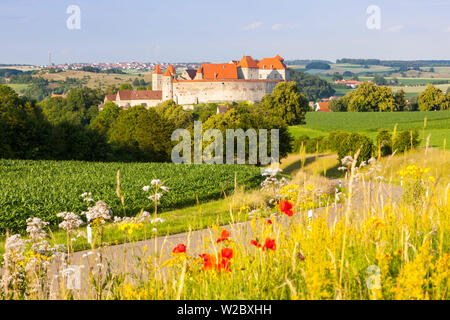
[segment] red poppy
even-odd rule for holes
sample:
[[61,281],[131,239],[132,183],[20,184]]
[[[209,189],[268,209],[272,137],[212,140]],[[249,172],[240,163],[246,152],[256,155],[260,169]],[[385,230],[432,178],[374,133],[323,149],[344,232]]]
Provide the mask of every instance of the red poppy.
[[263,248],[263,252],[266,248],[272,250],[276,250],[276,246],[275,239],[266,238]]
[[250,243],[251,244],[257,247],[257,248],[261,248],[262,246],[263,245],[259,244],[257,240],[251,240]]
[[186,251],[186,246],[183,244],[179,244],[173,249],[172,253],[185,253]]
[[230,234],[227,230],[223,230],[220,237],[218,238],[217,243],[221,243],[220,242],[229,240]]
[[211,270],[216,267],[216,258],[214,255],[206,254],[202,254],[200,257],[202,258],[204,262],[203,267],[204,270]]
[[218,255],[218,260],[215,255],[206,254],[202,254],[200,257],[204,260],[203,266],[203,270],[212,270],[215,268],[219,271],[231,271],[230,268],[231,263],[230,260],[233,256],[233,250],[229,248],[225,248],[221,250],[221,251]]
[[272,220],[268,219],[267,222],[267,224],[273,224]]
[[233,256],[233,250],[229,248],[225,248],[221,250],[221,257],[222,257],[226,259],[231,259]]
[[219,261],[221,262],[216,265],[218,271],[231,271],[229,267],[230,267],[231,263],[229,259],[223,258]]
[[230,268],[229,269],[231,263],[230,260],[233,256],[233,250],[229,248],[226,248],[222,249],[219,255],[219,261],[220,261],[217,265],[218,272],[219,271],[231,271]]
[[284,213],[290,217],[293,216],[294,212],[291,210],[293,207],[292,203],[288,202],[290,201],[281,200],[279,205],[280,211]]

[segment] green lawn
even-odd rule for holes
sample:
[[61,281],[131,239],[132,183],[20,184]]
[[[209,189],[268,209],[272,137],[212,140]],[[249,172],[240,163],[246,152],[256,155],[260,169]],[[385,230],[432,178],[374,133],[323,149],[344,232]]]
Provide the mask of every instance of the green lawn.
[[[383,128],[392,130],[397,123],[398,125],[397,130],[412,129],[418,129],[422,138],[422,131],[424,124],[424,118],[427,118],[427,126],[425,132],[425,138],[431,133],[430,144],[433,146],[443,147],[445,138],[448,145],[450,142],[450,111],[432,111],[428,112],[348,112],[331,113],[313,112],[308,112],[306,116],[306,125],[296,126],[290,127],[290,131],[294,137],[302,135],[313,137],[321,135],[328,135],[329,132],[337,130],[355,132],[360,132],[374,139],[379,129]],[[421,145],[425,144],[424,138]]]

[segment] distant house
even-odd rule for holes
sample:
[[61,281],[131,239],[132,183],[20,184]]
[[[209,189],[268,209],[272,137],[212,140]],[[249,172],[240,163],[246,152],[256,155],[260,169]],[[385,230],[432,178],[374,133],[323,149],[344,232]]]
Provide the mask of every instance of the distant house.
[[161,102],[162,98],[162,90],[120,90],[114,95],[106,95],[103,103],[99,107],[100,111],[103,107],[103,106],[107,101],[111,101],[118,105],[122,109],[127,109],[133,106],[142,105],[149,107],[155,106]]
[[330,112],[332,111],[328,108],[329,102],[317,102],[315,105],[314,110],[317,112]]
[[52,93],[51,98],[67,98],[67,94],[58,94]]
[[228,106],[218,106],[217,109],[217,114],[225,114],[228,110]]
[[352,88],[356,88],[362,83],[361,81],[353,80],[338,80],[334,82],[337,84],[343,84],[347,85],[347,86]]

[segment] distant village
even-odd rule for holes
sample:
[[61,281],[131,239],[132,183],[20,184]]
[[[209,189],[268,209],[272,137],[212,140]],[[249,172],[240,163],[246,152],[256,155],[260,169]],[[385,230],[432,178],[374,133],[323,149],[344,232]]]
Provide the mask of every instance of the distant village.
[[[112,69],[119,69],[125,72],[142,72],[154,70],[159,63],[161,68],[165,69],[169,67],[170,63],[164,62],[116,62],[114,63],[79,63],[61,64],[57,64],[41,65],[40,68],[50,68],[59,70],[63,71],[72,70],[80,70],[84,68],[89,67],[96,68],[102,71]],[[178,69],[182,69],[197,68],[201,63],[172,63],[173,66]]]

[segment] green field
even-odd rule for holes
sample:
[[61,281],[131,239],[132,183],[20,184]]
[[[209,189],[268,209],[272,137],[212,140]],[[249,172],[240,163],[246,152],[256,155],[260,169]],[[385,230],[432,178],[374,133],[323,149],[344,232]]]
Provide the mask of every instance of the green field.
[[424,118],[427,118],[427,126],[425,130],[425,138],[431,133],[430,145],[440,147],[444,147],[444,138],[449,144],[450,140],[450,111],[431,111],[427,112],[338,112],[334,113],[308,112],[306,115],[306,125],[296,126],[289,127],[294,138],[301,135],[306,135],[310,137],[315,137],[321,135],[326,136],[329,132],[337,130],[363,133],[375,140],[378,129],[384,128],[392,130],[397,123],[398,125],[397,130],[412,129],[418,129],[424,146],[425,140],[422,136],[423,134]]
[[6,85],[12,88],[12,89],[18,93],[21,93],[22,92],[30,86],[29,84],[8,84]]
[[56,214],[60,212],[71,211],[78,213],[86,210],[86,204],[80,195],[85,192],[92,192],[94,201],[102,200],[109,204],[116,215],[122,215],[123,209],[119,199],[116,195],[116,173],[119,168],[121,172],[121,188],[125,201],[127,215],[135,215],[143,208],[152,211],[152,202],[141,188],[146,185],[150,185],[151,179],[161,179],[171,190],[161,198],[160,208],[162,211],[179,208],[195,204],[197,200],[204,201],[222,198],[225,191],[227,195],[234,189],[235,174],[237,185],[249,188],[258,187],[261,181],[260,169],[252,166],[232,165],[186,165],[143,163],[95,163],[71,161],[39,161],[17,160],[0,160],[0,234],[4,233],[7,228],[12,232],[23,232],[26,225],[25,220],[30,217],[35,216],[49,222],[54,226],[57,222]]

